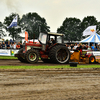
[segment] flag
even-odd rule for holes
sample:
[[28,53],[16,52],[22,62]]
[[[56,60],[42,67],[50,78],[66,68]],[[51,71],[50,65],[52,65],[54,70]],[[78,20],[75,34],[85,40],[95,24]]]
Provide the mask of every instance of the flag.
[[16,16],[11,23],[7,28],[9,28],[17,26],[17,16]]
[[25,31],[25,41],[28,41],[28,33],[29,32]]
[[96,32],[96,25],[94,26],[90,26],[86,28],[83,32],[83,36],[90,35],[94,35]]

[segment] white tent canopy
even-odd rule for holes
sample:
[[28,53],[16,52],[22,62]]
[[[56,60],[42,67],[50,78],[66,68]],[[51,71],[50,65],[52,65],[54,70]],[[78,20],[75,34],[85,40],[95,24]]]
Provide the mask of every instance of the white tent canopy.
[[96,43],[100,43],[100,34],[99,36],[96,32],[96,34],[90,36],[80,41],[82,43],[90,43],[88,42]]

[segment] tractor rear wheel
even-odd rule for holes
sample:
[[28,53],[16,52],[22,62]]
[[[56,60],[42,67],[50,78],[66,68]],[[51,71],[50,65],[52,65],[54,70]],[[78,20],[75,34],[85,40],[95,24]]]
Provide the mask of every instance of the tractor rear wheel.
[[89,61],[90,65],[91,64],[95,63],[95,56],[90,56]]
[[62,63],[60,64],[68,63],[70,58],[70,54],[69,50],[66,46],[60,45],[56,45],[58,46],[54,46],[50,51],[49,56],[52,62],[57,63]]
[[34,63],[38,62],[39,58],[39,53],[35,50],[31,49],[27,51],[25,55],[25,58],[28,63]]

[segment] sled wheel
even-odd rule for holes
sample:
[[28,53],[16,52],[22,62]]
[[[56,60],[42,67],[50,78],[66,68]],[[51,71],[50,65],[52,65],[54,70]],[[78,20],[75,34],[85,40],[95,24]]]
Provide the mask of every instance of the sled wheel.
[[95,64],[95,57],[94,56],[90,56],[89,61],[89,63],[93,64],[94,62]]

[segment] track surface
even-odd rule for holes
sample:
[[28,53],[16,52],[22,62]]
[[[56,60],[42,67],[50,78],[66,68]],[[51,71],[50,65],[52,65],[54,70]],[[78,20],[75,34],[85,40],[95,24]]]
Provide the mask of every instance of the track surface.
[[4,60],[0,60],[0,66],[8,66],[6,65],[11,66],[32,66],[37,65],[35,66],[42,65],[48,65],[52,66],[57,65],[67,65],[65,64],[58,64],[48,63],[44,63],[40,60],[39,59],[38,63],[33,64],[27,63],[23,63],[18,60],[13,59],[15,60],[6,60],[2,59]]
[[[100,100],[100,69],[61,69],[41,70],[43,69],[37,70],[16,70],[12,69],[8,70],[9,69],[3,70],[5,69],[0,69],[0,100]],[[3,65],[15,65],[21,63],[17,60],[9,60],[3,61],[5,60],[0,60],[0,66]],[[43,62],[39,62],[39,63],[35,65],[44,64]],[[29,65],[28,63],[27,65]],[[4,63],[6,64],[3,64]]]

